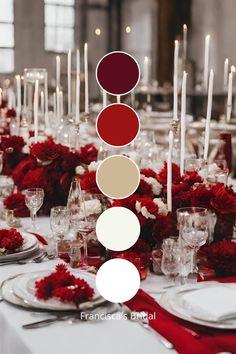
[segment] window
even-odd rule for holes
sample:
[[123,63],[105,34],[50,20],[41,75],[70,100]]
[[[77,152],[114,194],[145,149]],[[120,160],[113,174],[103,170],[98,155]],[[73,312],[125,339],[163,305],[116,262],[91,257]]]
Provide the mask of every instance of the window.
[[69,50],[74,48],[74,27],[75,21],[74,0],[45,0],[44,14],[45,32],[45,50],[50,51],[59,52],[65,52]]
[[14,71],[14,44],[15,46],[14,39],[14,3],[13,5],[14,0],[0,0],[0,33],[2,34],[0,37],[0,73],[10,73]]

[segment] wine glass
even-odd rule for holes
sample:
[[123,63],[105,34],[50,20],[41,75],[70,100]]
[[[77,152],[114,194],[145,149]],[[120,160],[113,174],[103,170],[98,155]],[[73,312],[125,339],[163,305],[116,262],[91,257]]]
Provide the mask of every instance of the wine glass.
[[205,215],[202,213],[192,213],[185,221],[183,225],[182,232],[182,238],[183,240],[191,250],[191,256],[190,271],[189,278],[197,280],[197,273],[196,256],[197,252],[201,246],[205,244],[207,240],[209,231],[209,214]]
[[206,160],[198,158],[186,158],[184,162],[184,170],[185,174],[189,173],[190,172],[197,172],[201,177],[206,178],[208,174],[208,163]]
[[70,223],[69,218],[69,213],[67,207],[63,206],[59,206],[51,208],[50,217],[50,223],[51,229],[53,233],[58,239],[62,240],[66,234],[68,232]]
[[161,269],[162,271],[167,278],[168,280],[175,282],[180,272],[180,265],[181,257],[180,248],[178,244],[175,240],[171,239],[165,239],[162,245],[162,250]]
[[102,205],[100,200],[98,196],[81,191],[80,195],[77,199],[71,200],[68,204],[70,218],[70,222],[71,226],[79,235],[82,238],[84,246],[84,264],[83,269],[89,269],[88,262],[88,253],[87,246],[88,240],[92,239],[96,237],[95,228],[97,218],[101,214],[102,210]]
[[32,231],[34,232],[39,230],[39,228],[37,224],[37,212],[41,207],[43,205],[44,197],[44,190],[41,188],[31,188],[24,191],[25,197],[25,203],[29,210],[30,210],[31,220],[32,222],[30,230],[29,228],[30,233]]

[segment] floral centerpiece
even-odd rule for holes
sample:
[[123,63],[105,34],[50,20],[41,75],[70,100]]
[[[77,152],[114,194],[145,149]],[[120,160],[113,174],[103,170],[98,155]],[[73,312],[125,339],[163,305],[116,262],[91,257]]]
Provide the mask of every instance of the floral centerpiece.
[[[12,177],[18,189],[18,192],[20,192],[28,188],[43,188],[45,193],[45,200],[42,210],[44,214],[48,214],[51,207],[58,205],[66,205],[68,194],[72,178],[75,174],[75,170],[77,166],[85,166],[96,159],[97,155],[97,150],[93,145],[89,144],[81,148],[81,150],[73,152],[67,147],[60,144],[56,144],[52,139],[48,139],[43,142],[34,143],[29,146],[29,153],[25,155],[12,171]],[[27,214],[25,209],[23,206],[23,198],[22,194],[17,193],[6,199],[4,203],[7,208],[15,210],[16,208],[16,216],[26,216]]]

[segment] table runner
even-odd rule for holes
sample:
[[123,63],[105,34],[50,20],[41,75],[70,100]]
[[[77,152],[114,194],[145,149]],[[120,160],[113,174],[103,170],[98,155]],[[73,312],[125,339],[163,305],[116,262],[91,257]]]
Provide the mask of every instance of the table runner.
[[[127,302],[126,305],[130,307],[131,310],[135,311],[139,311],[143,310],[149,314],[150,314],[150,322],[151,327],[168,339],[172,343],[179,354],[214,354],[222,352],[229,352],[233,354],[236,354],[236,331],[219,330],[202,326],[196,325],[178,318],[170,314],[159,305],[152,297],[142,290],[140,289],[134,298]],[[197,331],[202,336],[198,339],[185,330],[184,327]],[[236,282],[236,278],[230,278],[229,282]],[[155,319],[151,319],[151,317],[155,312]],[[227,279],[220,279],[220,281],[227,281]]]

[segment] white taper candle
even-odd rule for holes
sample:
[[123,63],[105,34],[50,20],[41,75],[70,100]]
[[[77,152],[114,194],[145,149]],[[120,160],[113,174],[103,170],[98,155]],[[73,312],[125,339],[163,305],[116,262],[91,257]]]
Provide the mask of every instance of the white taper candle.
[[205,43],[204,60],[204,65],[203,82],[203,87],[206,92],[208,87],[209,67],[209,63],[210,47],[210,35],[208,34],[205,38]]
[[77,48],[76,55],[76,115],[75,120],[77,125],[80,121],[80,52]]
[[59,86],[60,88],[60,56],[56,56],[56,86]]
[[72,114],[71,113],[71,50],[68,51],[67,60],[67,75],[68,91],[68,115]]
[[175,41],[174,56],[174,67],[173,86],[173,120],[178,120],[178,65],[179,47],[179,43],[176,39]]
[[229,72],[228,74],[229,68],[229,62],[228,58],[226,58],[224,64],[224,77],[223,84],[223,88],[226,93],[227,90],[228,80],[228,76]]
[[227,103],[226,118],[226,122],[229,123],[230,121],[232,109],[232,94],[233,82],[233,78],[235,71],[235,67],[233,66],[231,66],[231,72],[229,73],[228,84],[228,90]]
[[39,80],[36,80],[35,83],[34,100],[34,140],[36,144],[38,140],[38,113],[39,95]]
[[88,78],[88,46],[86,42],[84,45],[84,66],[85,84],[85,112],[88,113],[89,113],[89,95]]
[[207,109],[206,122],[205,133],[204,152],[204,160],[207,160],[208,156],[209,145],[210,135],[210,124],[212,111],[212,107],[213,89],[214,73],[212,69],[211,69],[210,73],[208,91],[208,96]]
[[181,100],[181,137],[180,156],[180,167],[181,177],[184,173],[184,165],[185,153],[185,149],[186,129],[186,86],[187,78],[187,74],[184,70],[183,75],[182,85]]

